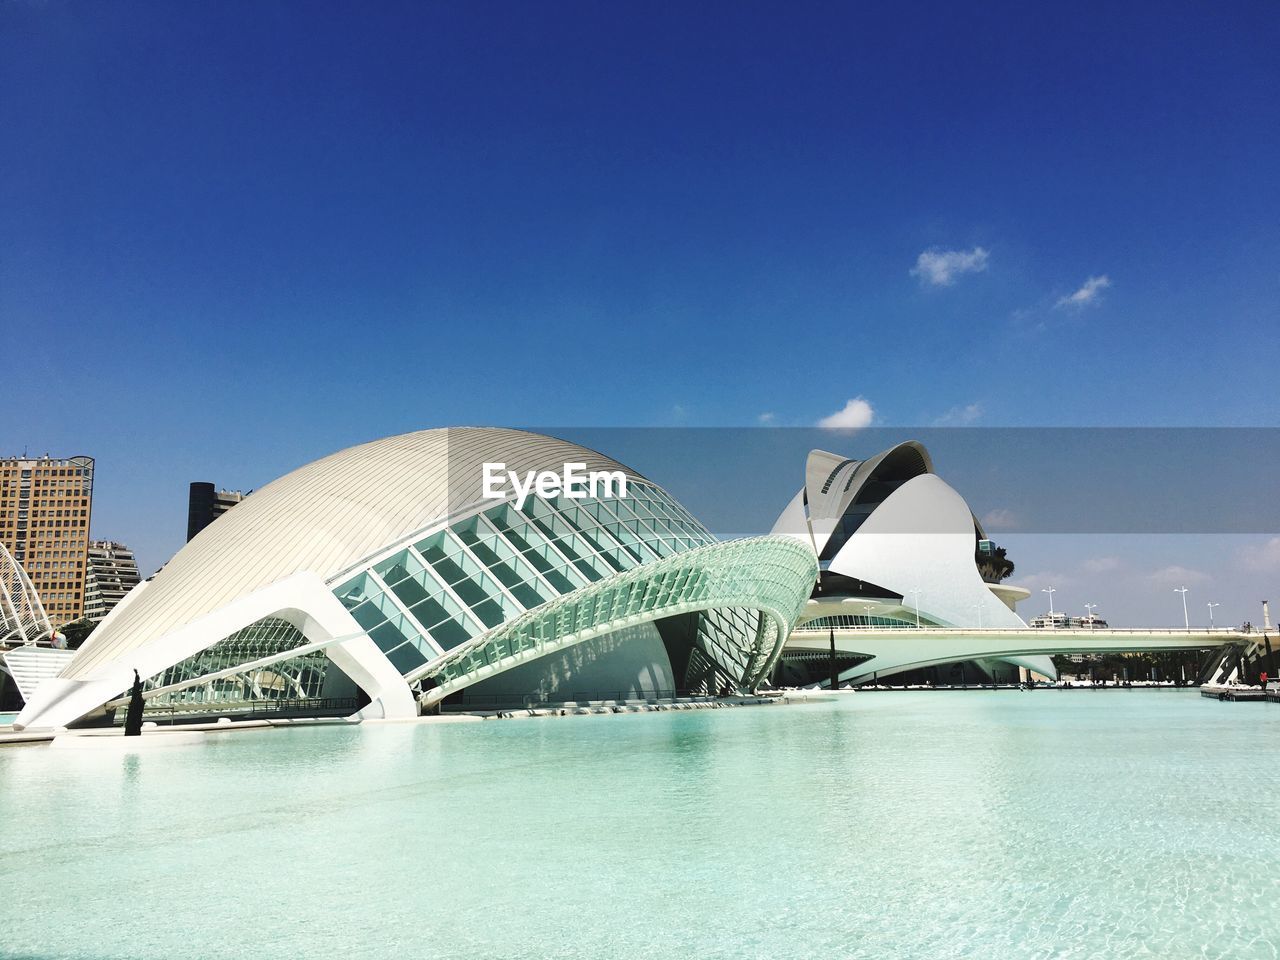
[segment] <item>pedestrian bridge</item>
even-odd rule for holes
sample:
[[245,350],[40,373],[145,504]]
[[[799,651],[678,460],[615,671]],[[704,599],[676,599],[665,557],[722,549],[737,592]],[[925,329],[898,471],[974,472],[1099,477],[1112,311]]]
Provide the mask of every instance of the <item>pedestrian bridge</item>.
[[[862,683],[874,677],[963,661],[994,658],[1007,659],[1044,655],[1156,652],[1206,650],[1228,644],[1250,646],[1263,640],[1260,634],[1231,628],[1207,629],[1034,628],[1024,627],[921,627],[909,626],[855,626],[834,629],[836,656],[866,658],[840,673],[840,682]],[[809,629],[802,626],[791,633],[783,653],[830,654],[831,631],[824,627]]]

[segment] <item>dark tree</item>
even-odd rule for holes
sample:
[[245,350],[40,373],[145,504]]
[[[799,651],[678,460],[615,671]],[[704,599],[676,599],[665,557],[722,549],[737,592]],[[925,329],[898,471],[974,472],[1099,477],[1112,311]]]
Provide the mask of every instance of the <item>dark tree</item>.
[[85,619],[79,619],[63,626],[59,631],[66,637],[68,649],[78,649],[97,626],[97,622]]

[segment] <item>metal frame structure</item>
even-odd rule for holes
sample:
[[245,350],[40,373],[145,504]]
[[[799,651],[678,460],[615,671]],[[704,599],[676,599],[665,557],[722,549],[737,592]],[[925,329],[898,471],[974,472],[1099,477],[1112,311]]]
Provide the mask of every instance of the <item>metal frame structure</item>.
[[0,544],[0,644],[16,642],[22,644],[33,644],[42,639],[47,639],[53,634],[53,627],[38,594],[27,573],[2,544]]
[[648,564],[584,588],[537,607],[406,675],[408,682],[435,682],[420,699],[428,707],[472,683],[577,643],[630,626],[688,612],[744,608],[757,611],[761,616],[742,663],[741,686],[749,690],[767,676],[802,609],[817,571],[816,559],[801,545],[782,537],[761,537],[707,545]]

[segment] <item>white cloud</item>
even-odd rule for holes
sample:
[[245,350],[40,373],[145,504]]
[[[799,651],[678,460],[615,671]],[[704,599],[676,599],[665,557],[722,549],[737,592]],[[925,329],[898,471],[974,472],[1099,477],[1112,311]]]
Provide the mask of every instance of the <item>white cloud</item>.
[[911,269],[910,274],[919,277],[922,283],[935,286],[948,286],[953,284],[959,275],[986,271],[990,252],[981,247],[976,247],[969,251],[956,250],[946,251],[935,248],[931,248],[919,254],[915,267]]
[[1017,583],[1032,592],[1032,597],[1023,603],[1035,608],[1037,601],[1047,605],[1048,596],[1039,594],[1041,590],[1051,587],[1055,589],[1055,604],[1058,610],[1062,608],[1060,593],[1064,588],[1072,588],[1078,584],[1076,578],[1061,572],[1046,572],[1017,577]]
[[1280,570],[1280,537],[1272,537],[1264,543],[1256,545],[1247,546],[1240,549],[1237,558],[1240,566],[1248,570],[1262,572],[1272,572]]
[[982,522],[984,529],[993,530],[1008,530],[1017,526],[1017,516],[1011,511],[1004,508],[996,508],[983,515]]
[[1080,288],[1070,295],[1060,298],[1056,304],[1056,308],[1082,308],[1096,302],[1100,299],[1102,291],[1111,286],[1111,282],[1108,275],[1090,276]]
[[983,409],[980,403],[975,402],[964,406],[956,406],[951,408],[945,413],[933,421],[933,426],[963,426],[972,424],[981,418],[983,414]]
[[1171,589],[1183,586],[1191,586],[1205,583],[1210,580],[1209,576],[1203,572],[1177,565],[1171,565],[1148,574],[1145,578],[1150,585],[1157,587],[1167,587]]
[[758,415],[757,420],[758,424],[764,426],[772,425],[776,423],[777,417],[775,413],[771,412],[764,412]]
[[1103,556],[1090,559],[1085,561],[1082,565],[1083,570],[1091,574],[1100,574],[1112,572],[1119,568],[1120,562],[1118,558],[1110,556]]
[[855,430],[869,426],[874,418],[874,411],[872,405],[864,397],[859,396],[849,400],[843,408],[821,419],[816,423],[819,428]]

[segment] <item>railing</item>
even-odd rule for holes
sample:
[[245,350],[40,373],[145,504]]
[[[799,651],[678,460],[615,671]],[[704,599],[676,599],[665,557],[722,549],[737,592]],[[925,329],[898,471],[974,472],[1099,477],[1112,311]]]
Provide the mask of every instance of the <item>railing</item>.
[[793,629],[793,633],[808,633],[827,634],[833,629],[837,632],[876,632],[892,630],[969,633],[976,632],[995,634],[1033,634],[1056,633],[1092,634],[1096,633],[1145,635],[1150,634],[1171,635],[1208,634],[1238,637],[1261,637],[1264,633],[1260,630],[1249,632],[1234,627],[1142,628],[1090,627],[1021,627],[949,626],[922,624],[864,625],[811,627],[803,624]]
[[0,652],[27,647],[36,647],[44,649],[60,649],[73,650],[69,647],[54,647],[50,637],[43,634],[36,638],[25,640],[15,636],[10,636],[0,641]]
[[[197,716],[235,716],[241,719],[252,719],[294,713],[310,716],[351,714],[359,708],[359,701],[355,697],[333,698],[286,698],[273,700],[188,702],[154,707],[148,705],[144,711],[144,721],[174,724],[181,718],[188,719]],[[116,710],[117,722],[123,722],[124,710]]]
[[844,626],[825,625],[821,626],[811,626],[804,624],[794,628],[793,632],[804,632],[827,633],[833,629],[838,631],[859,630],[870,630],[874,631],[887,630],[947,629],[956,629],[954,628],[942,628],[927,624],[900,623],[896,624],[860,624]]
[[633,690],[615,691],[575,691],[563,698],[552,700],[533,695],[518,696],[499,694],[463,694],[460,700],[455,702],[446,702],[442,705],[449,710],[464,710],[488,707],[495,709],[508,708],[531,709],[547,707],[601,705],[655,704],[661,702],[703,702],[715,699],[713,694],[681,689],[666,689],[640,694]]

